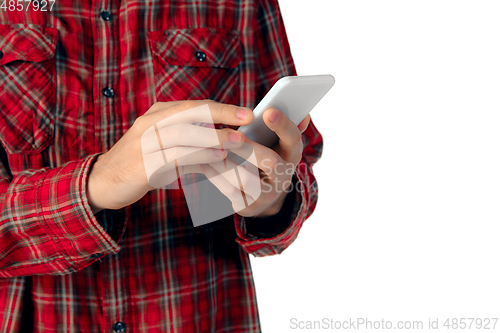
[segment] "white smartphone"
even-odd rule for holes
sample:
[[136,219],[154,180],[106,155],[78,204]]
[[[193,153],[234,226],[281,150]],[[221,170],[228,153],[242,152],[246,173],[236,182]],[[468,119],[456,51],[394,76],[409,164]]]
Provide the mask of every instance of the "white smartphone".
[[262,100],[253,111],[254,115],[253,121],[248,125],[240,127],[239,130],[250,139],[268,147],[272,147],[278,143],[279,139],[275,133],[268,128],[263,119],[263,115],[264,111],[270,108],[276,108],[283,112],[296,126],[300,123],[333,86],[335,82],[333,75],[314,75],[310,76],[286,76],[277,81]]

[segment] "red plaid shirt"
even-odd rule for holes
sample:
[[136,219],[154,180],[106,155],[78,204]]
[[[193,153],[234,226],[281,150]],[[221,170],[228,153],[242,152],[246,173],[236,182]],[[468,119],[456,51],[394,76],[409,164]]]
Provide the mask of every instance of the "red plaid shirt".
[[[216,0],[138,1],[79,1],[57,0],[51,11],[9,9],[0,11],[0,137],[3,148],[0,169],[0,332],[15,332],[33,315],[35,332],[259,332],[260,328],[256,299],[248,253],[263,256],[281,253],[294,241],[304,221],[313,212],[317,199],[317,187],[310,167],[321,156],[322,138],[312,123],[304,134],[305,151],[294,177],[298,189],[287,198],[292,208],[289,214],[284,213],[267,220],[244,219],[237,215],[197,228],[193,228],[182,190],[155,190],[133,205],[117,211],[107,210],[93,215],[86,198],[86,182],[89,171],[97,155],[108,150],[154,102],[193,99],[208,99],[253,108],[278,79],[295,71],[277,0],[220,1]],[[196,51],[203,51],[207,58],[202,62],[196,58]]]

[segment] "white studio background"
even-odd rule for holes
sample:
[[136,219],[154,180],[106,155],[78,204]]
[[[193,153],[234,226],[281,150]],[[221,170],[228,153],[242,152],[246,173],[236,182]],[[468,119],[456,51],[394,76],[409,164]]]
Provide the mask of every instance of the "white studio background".
[[[477,1],[327,0],[281,0],[281,8],[299,75],[331,73],[338,82],[312,113],[313,120],[325,138],[323,156],[314,169],[320,188],[318,207],[310,219],[306,221],[297,240],[279,256],[252,259],[263,332],[329,331],[292,328],[291,321],[345,320],[363,318],[373,321],[423,321],[426,329],[428,319],[439,319],[440,330],[417,330],[421,332],[447,331],[442,325],[447,318],[500,318],[500,2],[488,0]],[[500,321],[494,330],[460,330],[464,332],[500,331]]]

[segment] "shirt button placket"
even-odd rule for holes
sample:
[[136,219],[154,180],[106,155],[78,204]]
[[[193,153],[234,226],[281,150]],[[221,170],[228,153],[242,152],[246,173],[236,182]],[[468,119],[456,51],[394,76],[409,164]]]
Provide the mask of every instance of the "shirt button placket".
[[[116,115],[111,112],[113,108],[118,93],[119,77],[115,74],[119,65],[116,57],[118,45],[116,39],[119,38],[117,31],[118,26],[116,18],[111,14],[119,9],[114,7],[119,2],[111,1],[96,1],[94,7],[93,23],[98,27],[94,36],[95,47],[94,58],[95,74],[94,79],[95,93],[100,95],[94,97],[96,148],[99,152],[109,150],[116,120]],[[103,317],[101,331],[125,332],[125,325],[121,322],[108,322],[109,318],[120,318],[123,314],[123,306],[110,307],[109,304],[117,304],[116,297],[122,292],[109,287],[117,281],[108,278],[106,273],[110,270],[119,269],[110,260],[95,266],[98,271],[104,274],[99,274],[98,288],[100,311]],[[110,7],[106,7],[107,2]]]
[[[114,96],[114,91],[111,87],[107,87],[103,89],[102,92],[105,97],[110,98]],[[100,13],[100,17],[105,21],[110,21],[112,16],[110,12],[106,10],[104,10]]]

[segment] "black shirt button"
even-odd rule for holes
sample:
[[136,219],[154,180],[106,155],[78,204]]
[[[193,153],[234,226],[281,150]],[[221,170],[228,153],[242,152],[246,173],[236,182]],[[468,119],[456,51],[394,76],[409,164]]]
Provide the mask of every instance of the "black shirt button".
[[0,59],[3,58],[3,54],[4,55],[2,51],[0,51]]
[[107,87],[103,89],[102,92],[105,97],[110,98],[114,96],[114,94],[115,94],[113,89],[109,87]]
[[105,21],[110,21],[111,19],[111,13],[108,11],[102,11],[100,14],[101,18]]
[[126,326],[125,328],[125,324],[121,322],[118,322],[113,325],[113,330],[116,332],[121,333],[125,332]]
[[207,57],[205,53],[201,51],[197,51],[195,54],[196,59],[201,62],[205,61]]

